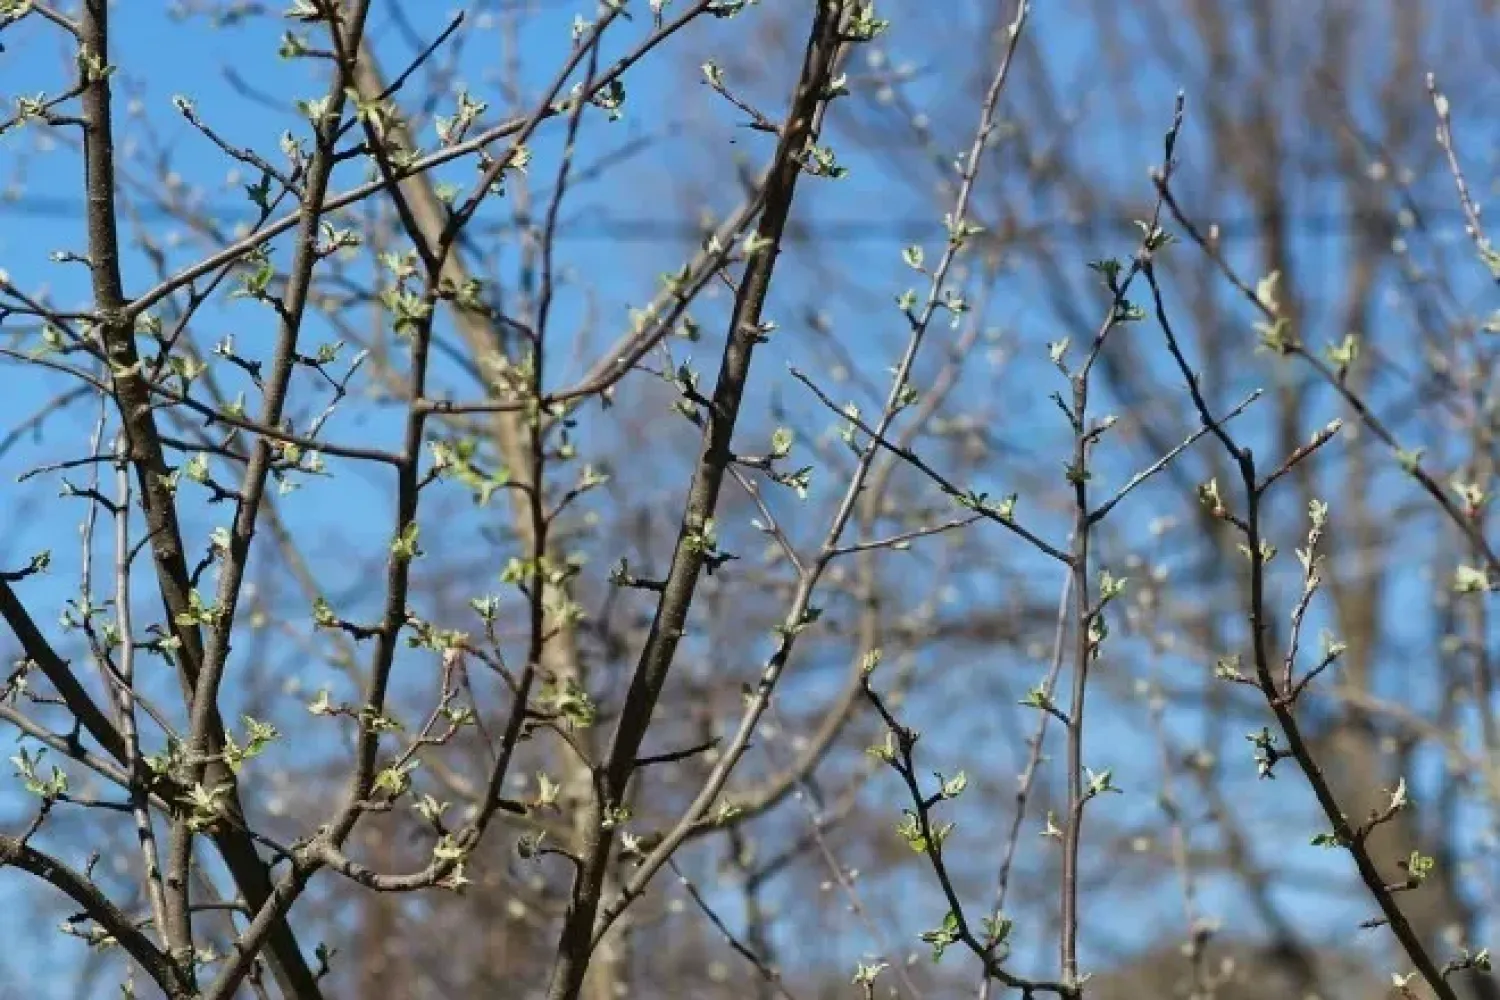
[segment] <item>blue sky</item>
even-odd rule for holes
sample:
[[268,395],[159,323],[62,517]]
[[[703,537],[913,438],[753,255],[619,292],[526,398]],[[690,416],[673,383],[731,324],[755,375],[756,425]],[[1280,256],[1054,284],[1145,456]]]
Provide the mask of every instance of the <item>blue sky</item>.
[[[630,95],[625,118],[610,132],[594,131],[595,151],[628,147],[634,140],[655,140],[602,184],[589,187],[571,204],[560,260],[588,293],[564,296],[555,322],[566,328],[603,315],[604,337],[612,336],[628,308],[650,297],[658,273],[673,269],[687,247],[680,225],[700,191],[704,207],[722,211],[732,206],[737,188],[726,164],[737,154],[759,163],[765,144],[723,127],[723,109],[684,85],[699,58],[775,59],[776,54],[732,51],[728,26],[711,26],[687,36],[677,55],[646,62],[626,78]],[[297,126],[290,100],[322,92],[323,80],[275,59],[279,23],[251,20],[227,30],[211,30],[203,20],[173,21],[159,5],[131,1],[115,4],[119,110],[140,152],[135,177],[159,184],[150,156],[161,155],[227,226],[250,213],[239,186],[254,178],[231,175],[222,155],[178,120],[169,103],[175,94],[191,94],[202,114],[232,142],[272,151],[281,130]],[[76,154],[41,141],[34,130],[0,139],[0,262],[20,287],[48,286],[61,305],[86,302],[86,277],[79,265],[48,262],[52,249],[83,250]],[[841,234],[842,267],[869,297],[890,298],[905,280],[896,250],[908,239],[939,245],[939,214],[921,182],[895,184],[867,152],[855,156],[847,183],[804,187],[806,219]],[[53,551],[53,573],[25,586],[38,620],[52,622],[77,579],[76,503],[58,501],[55,477],[10,485],[23,469],[73,451],[89,432],[95,411],[78,406],[49,424],[47,436],[0,456],[0,523],[14,520],[27,526],[0,551],[7,567],[45,546]],[[1056,325],[1037,276],[1020,266],[1004,277],[993,307],[995,324],[1016,331],[1014,385],[1060,389],[1041,348]],[[329,483],[309,483],[297,507],[298,530],[380,551],[390,520],[373,473],[357,505]],[[787,271],[782,302],[789,317],[806,302],[825,304],[836,325],[859,329],[857,347],[866,375],[879,379],[901,331],[892,318],[842,295],[818,296],[816,272]],[[1031,29],[1057,81],[1076,81],[1095,107],[1111,98],[1087,79],[1100,39],[1062,7],[1038,11]],[[53,33],[31,24],[6,36],[0,59],[0,97],[58,89],[69,61]],[[1084,156],[1114,190],[1133,184],[1146,197],[1145,169],[1159,160],[1161,126],[1143,130],[1109,122],[1091,131]],[[566,44],[568,24],[585,3],[545,2],[519,38],[525,86],[534,90],[550,75]],[[940,108],[951,83],[933,57],[937,39],[960,35],[978,3],[965,3],[953,22],[893,36],[894,63],[909,44],[921,72],[910,93],[917,102]],[[477,91],[494,91],[493,65],[507,55],[492,11],[477,16],[456,76]],[[1060,431],[1041,390],[1012,400],[1007,436],[1043,449]],[[63,383],[2,369],[6,424],[31,414]],[[232,332],[241,344],[255,344],[263,318],[250,305],[225,303],[203,313],[213,337]],[[765,367],[775,371],[755,389],[760,399],[793,395],[783,366],[814,356],[793,338],[778,341]],[[1320,236],[1312,228],[1294,247],[1308,274],[1346,251],[1341,232]],[[412,49],[382,3],[370,23],[390,68],[404,64]],[[1131,250],[1129,234],[1083,229],[1077,237],[1076,262]],[[394,425],[379,415],[336,419],[329,427],[334,439],[377,439]],[[1142,70],[1141,93],[1156,94],[1163,127],[1177,82],[1151,68]],[[1132,737],[1139,722],[1124,714],[1103,717],[1095,738],[1105,748]],[[174,221],[148,213],[144,223],[180,264],[196,255],[188,244],[174,251]],[[348,561],[322,563],[330,592],[360,579],[368,567]],[[948,769],[964,766],[976,744],[959,739],[932,744]],[[237,93],[221,72],[233,64],[241,81],[289,109],[281,114]],[[1425,600],[1427,585],[1413,574],[1391,590],[1393,607]],[[26,908],[0,906],[0,933],[22,933],[34,920]],[[154,282],[138,249],[126,261],[127,287],[136,292]],[[1224,398],[1267,380],[1259,360],[1239,373]],[[1006,582],[999,578],[966,591],[966,600],[1004,600]],[[1104,462],[1115,483],[1140,465],[1138,450]],[[1420,640],[1431,628],[1425,616],[1404,616],[1392,626]],[[1330,928],[1349,923],[1364,907],[1334,909],[1319,895]],[[548,177],[556,147],[540,139],[534,176]],[[1141,363],[1155,366],[1157,334],[1141,328]],[[1034,220],[1056,219],[1055,201],[1042,194],[1030,208]],[[313,667],[301,683],[308,691],[336,679],[329,669]],[[189,533],[204,534],[218,513],[210,509],[188,521]],[[978,400],[1001,387],[981,376],[966,391]],[[0,817],[9,825],[24,813],[21,803],[0,801]],[[707,375],[716,347],[712,339],[693,353]],[[1037,512],[1050,537],[1061,538],[1061,520]],[[1190,117],[1184,157],[1202,147]],[[1318,865],[1324,856],[1304,849],[1293,853],[1300,863]],[[1338,412],[1320,400],[1314,427]],[[1181,719],[1184,736],[1203,727],[1203,719]],[[679,487],[666,481],[661,489],[675,509]],[[933,706],[953,693],[941,686],[927,693]],[[160,150],[144,138],[148,121],[158,131]],[[339,175],[338,188],[359,180],[352,168]],[[1269,430],[1253,420],[1244,425],[1252,438]],[[32,982],[26,994],[43,998],[48,987]],[[1230,250],[1253,273],[1244,249]],[[967,129],[967,111],[953,127]],[[467,180],[466,167],[448,176]],[[639,36],[639,22],[622,37]]]

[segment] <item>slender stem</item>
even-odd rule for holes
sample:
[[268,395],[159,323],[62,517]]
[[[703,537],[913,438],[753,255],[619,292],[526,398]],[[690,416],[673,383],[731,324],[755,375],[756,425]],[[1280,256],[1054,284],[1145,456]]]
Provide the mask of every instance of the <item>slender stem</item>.
[[180,936],[184,928],[176,913],[169,914],[158,847],[151,817],[147,775],[141,755],[134,696],[135,672],[135,646],[131,612],[131,571],[130,510],[131,488],[128,463],[123,458],[123,440],[117,446],[115,537],[115,607],[120,638],[117,693],[120,727],[126,746],[125,767],[130,780],[129,795],[143,864],[147,895],[155,926],[171,952],[178,952],[189,943]]
[[799,161],[813,135],[840,50],[839,30],[846,6],[841,0],[819,0],[791,107],[773,158],[756,235],[759,251],[752,256],[739,285],[720,370],[704,422],[703,442],[665,585],[638,664],[630,684],[602,774],[599,801],[591,802],[580,871],[575,879],[548,994],[550,1000],[577,1000],[596,940],[595,919],[614,838],[614,825],[605,819],[623,803],[643,739],[682,636],[705,557],[702,534],[717,507],[721,487],[732,458],[731,441],[757,344],[762,340],[762,313],[802,167]]

